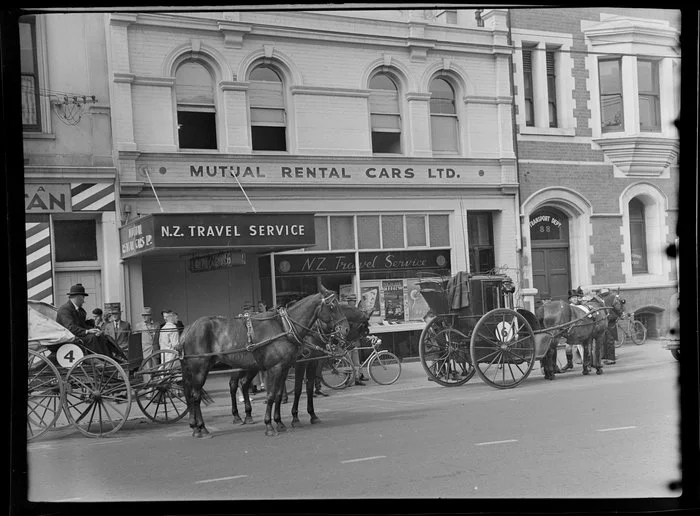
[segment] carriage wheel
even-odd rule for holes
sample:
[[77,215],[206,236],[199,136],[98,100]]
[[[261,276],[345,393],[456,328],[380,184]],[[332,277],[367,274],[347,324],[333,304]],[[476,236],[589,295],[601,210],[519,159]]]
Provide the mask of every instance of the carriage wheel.
[[28,350],[28,371],[27,440],[36,439],[53,427],[61,414],[64,395],[64,387],[59,371],[47,357],[33,350]]
[[175,422],[183,418],[189,412],[184,392],[181,362],[176,351],[168,349],[164,349],[155,352],[143,361],[137,374],[142,378],[143,383],[136,391],[136,401],[143,414],[151,420],[157,423]]
[[117,432],[127,420],[131,405],[131,389],[127,374],[117,362],[109,357],[97,354],[90,354],[81,358],[71,367],[66,376],[64,410],[70,423],[82,433],[90,437],[103,437]]
[[646,340],[647,335],[647,331],[645,327],[641,321],[634,321],[632,325],[630,335],[633,342],[637,345],[642,345]]
[[462,385],[471,379],[475,372],[471,362],[469,348],[469,339],[466,335],[452,327],[452,318],[438,316],[428,323],[421,334],[419,342],[419,354],[421,363],[429,378],[440,385],[449,387]]
[[369,375],[375,382],[381,385],[391,385],[397,381],[401,373],[401,363],[397,356],[385,350],[374,355],[367,366]]
[[476,371],[483,381],[494,387],[503,389],[515,387],[528,377],[536,360],[536,350],[534,334],[526,319],[521,314],[509,309],[495,309],[482,316],[474,328],[471,338],[470,351],[476,365]]
[[330,357],[323,360],[322,367],[322,373],[321,382],[329,388],[336,390],[341,390],[345,388],[353,382],[355,375],[354,367],[350,359],[345,356]]

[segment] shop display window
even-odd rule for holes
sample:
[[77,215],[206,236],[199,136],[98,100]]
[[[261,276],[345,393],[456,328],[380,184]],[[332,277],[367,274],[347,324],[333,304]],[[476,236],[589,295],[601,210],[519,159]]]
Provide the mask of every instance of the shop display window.
[[488,212],[469,211],[467,215],[470,270],[471,273],[486,273],[495,267],[495,261],[492,214]]

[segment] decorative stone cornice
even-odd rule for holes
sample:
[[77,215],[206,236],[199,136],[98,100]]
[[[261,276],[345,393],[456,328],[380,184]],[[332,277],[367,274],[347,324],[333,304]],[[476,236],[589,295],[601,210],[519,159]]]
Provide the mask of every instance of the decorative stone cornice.
[[352,97],[369,98],[370,94],[369,90],[342,88],[323,87],[305,86],[293,86],[290,90],[291,95],[296,95],[300,94],[305,95],[333,96],[342,97]]
[[242,48],[243,37],[252,31],[251,25],[227,20],[220,20],[218,23],[218,29],[223,34],[225,47],[238,49]]
[[135,75],[131,73],[119,72],[114,72],[113,79],[115,83],[127,83],[132,84],[135,80]]
[[161,77],[139,76],[134,76],[132,82],[133,84],[138,85],[150,86],[171,87],[175,85],[175,77]]
[[109,18],[110,24],[115,25],[128,26],[128,25],[136,22],[138,17],[137,13],[119,12],[109,14],[110,20]]
[[221,91],[248,91],[249,87],[249,83],[232,81],[219,81],[219,87]]
[[406,100],[409,101],[415,101],[413,100],[422,101],[430,101],[431,97],[432,97],[431,93],[415,92],[408,92],[406,95]]
[[612,161],[615,166],[628,176],[656,177],[661,175],[663,171],[676,162],[679,150],[679,143],[677,139],[645,136],[640,135],[617,138],[606,138],[594,139],[593,141],[600,146],[605,155]]

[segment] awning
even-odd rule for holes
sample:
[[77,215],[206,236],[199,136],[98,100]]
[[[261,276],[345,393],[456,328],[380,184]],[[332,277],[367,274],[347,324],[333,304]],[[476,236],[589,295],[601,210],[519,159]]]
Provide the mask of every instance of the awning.
[[314,213],[164,213],[147,215],[131,222],[120,228],[120,247],[122,260],[128,258],[160,250],[188,250],[197,252],[207,249],[255,249],[261,252],[277,251],[311,247],[315,245]]

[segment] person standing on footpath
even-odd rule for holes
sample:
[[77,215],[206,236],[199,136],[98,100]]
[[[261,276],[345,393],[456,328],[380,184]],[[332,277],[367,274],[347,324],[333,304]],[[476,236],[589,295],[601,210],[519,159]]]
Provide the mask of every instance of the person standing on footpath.
[[135,324],[134,331],[141,332],[141,337],[143,357],[144,360],[151,356],[154,351],[154,339],[159,328],[158,324],[153,320],[151,307],[144,307],[141,314],[143,320]]
[[176,314],[169,309],[164,315],[165,322],[158,331],[159,338],[158,342],[160,351],[166,349],[175,351],[179,341],[179,331],[176,322]]
[[104,325],[104,332],[115,341],[124,354],[128,356],[128,346],[131,329],[130,323],[121,319],[121,310],[118,303],[114,303],[110,311],[112,320]]

